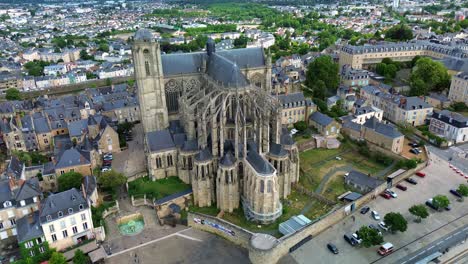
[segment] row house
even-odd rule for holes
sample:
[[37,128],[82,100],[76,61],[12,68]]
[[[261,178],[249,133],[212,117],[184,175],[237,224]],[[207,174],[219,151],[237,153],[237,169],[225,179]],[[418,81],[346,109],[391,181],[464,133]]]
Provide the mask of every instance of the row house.
[[385,92],[378,88],[373,86],[366,86],[361,88],[360,94],[361,98],[366,100],[371,105],[383,110],[384,118],[389,120],[394,123],[408,123],[414,126],[424,125],[433,112],[433,107],[419,97],[408,97],[400,95],[397,95]]
[[461,143],[468,142],[468,118],[458,113],[452,112],[447,110],[443,110],[434,112],[430,120],[429,131],[435,134],[444,138],[451,144],[457,144]]
[[309,115],[318,109],[316,106],[309,98],[305,98],[302,92],[295,93],[285,94],[276,96],[278,100],[282,106],[281,111],[281,124],[289,127],[293,126],[295,122],[303,121],[308,122]]

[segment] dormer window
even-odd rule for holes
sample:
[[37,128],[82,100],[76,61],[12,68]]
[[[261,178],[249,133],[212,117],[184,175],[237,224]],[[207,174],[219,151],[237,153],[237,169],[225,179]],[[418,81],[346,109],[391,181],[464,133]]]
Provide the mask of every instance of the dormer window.
[[73,214],[73,208],[69,208],[68,210],[68,214]]
[[83,204],[80,204],[79,207],[80,210],[83,210],[84,207]]
[[51,221],[52,220],[52,216],[51,215],[47,215],[46,217],[47,221]]
[[21,206],[25,206],[26,205],[25,200],[21,200],[20,203]]
[[61,211],[58,212],[58,217],[63,217],[63,212]]
[[7,207],[11,207],[12,205],[13,204],[9,201],[5,201],[3,205],[4,205],[5,209]]

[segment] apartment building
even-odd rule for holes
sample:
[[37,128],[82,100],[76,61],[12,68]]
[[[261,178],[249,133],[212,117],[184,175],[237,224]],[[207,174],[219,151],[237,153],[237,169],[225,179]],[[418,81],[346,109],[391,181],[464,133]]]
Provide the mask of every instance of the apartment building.
[[452,79],[448,97],[451,101],[458,102],[463,102],[468,105],[468,72],[462,72],[452,77]]
[[339,62],[340,66],[349,65],[354,69],[362,69],[363,65],[380,63],[385,58],[390,58],[395,61],[411,61],[416,56],[428,56],[437,59],[442,59],[446,57],[464,58],[468,58],[468,51],[463,50],[456,46],[450,46],[438,44],[427,41],[412,41],[410,42],[388,43],[384,44],[357,46],[347,45],[342,48],[339,57]]
[[374,86],[366,86],[361,89],[360,94],[361,98],[366,100],[371,105],[383,110],[383,117],[388,120],[394,123],[408,123],[414,126],[424,125],[427,119],[432,115],[433,107],[419,97],[408,97],[396,94],[392,94],[387,91]]
[[73,187],[72,189],[58,193],[49,195],[41,204],[39,220],[45,238],[49,243],[50,246],[58,250],[62,250],[66,248],[77,244],[83,241],[94,237],[91,209],[82,193]]
[[460,114],[446,110],[438,111],[433,113],[431,118],[429,127],[429,131],[444,138],[451,143],[455,144],[467,142],[468,140],[468,118]]
[[295,123],[299,121],[308,121],[309,115],[316,111],[316,106],[309,98],[305,98],[302,92],[297,92],[299,93],[294,93],[278,95],[277,97],[280,102],[282,106],[281,115],[281,124],[284,125],[291,126]]

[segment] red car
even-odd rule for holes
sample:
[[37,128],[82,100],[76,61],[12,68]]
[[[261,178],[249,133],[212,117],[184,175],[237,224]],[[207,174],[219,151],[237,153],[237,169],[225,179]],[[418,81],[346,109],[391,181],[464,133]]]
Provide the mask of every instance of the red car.
[[397,188],[403,191],[406,191],[407,189],[407,187],[401,184],[397,184],[396,187]]
[[380,196],[384,197],[386,199],[391,199],[392,196],[389,194],[385,192],[381,193]]
[[420,171],[419,171],[415,173],[416,175],[422,178],[423,178],[427,175],[426,174]]

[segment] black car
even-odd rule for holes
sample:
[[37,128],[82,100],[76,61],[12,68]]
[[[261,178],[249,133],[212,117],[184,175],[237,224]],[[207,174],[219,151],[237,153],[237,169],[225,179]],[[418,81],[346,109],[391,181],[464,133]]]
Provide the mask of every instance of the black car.
[[352,235],[346,234],[345,233],[344,238],[351,246],[355,246],[359,243],[358,242]]
[[328,242],[327,247],[332,253],[337,254],[339,253],[338,249],[334,244],[330,243],[329,244]]
[[362,214],[366,214],[370,209],[370,207],[366,206],[364,207],[360,210],[361,215]]
[[425,204],[429,207],[435,210],[438,210],[438,208],[433,204],[432,199],[428,199],[430,200],[427,200]]
[[410,151],[412,153],[416,155],[418,155],[422,152],[420,150],[416,148],[412,148]]
[[417,183],[417,181],[411,178],[407,178],[404,180],[414,185],[418,184]]
[[370,223],[369,228],[373,229],[377,231],[379,235],[383,235],[382,234],[380,230],[376,225],[372,224],[371,225]]
[[414,148],[419,147],[419,144],[414,142],[410,143],[408,145]]
[[463,197],[458,191],[454,189],[450,189],[450,193],[451,193],[455,196],[459,198],[463,198]]

